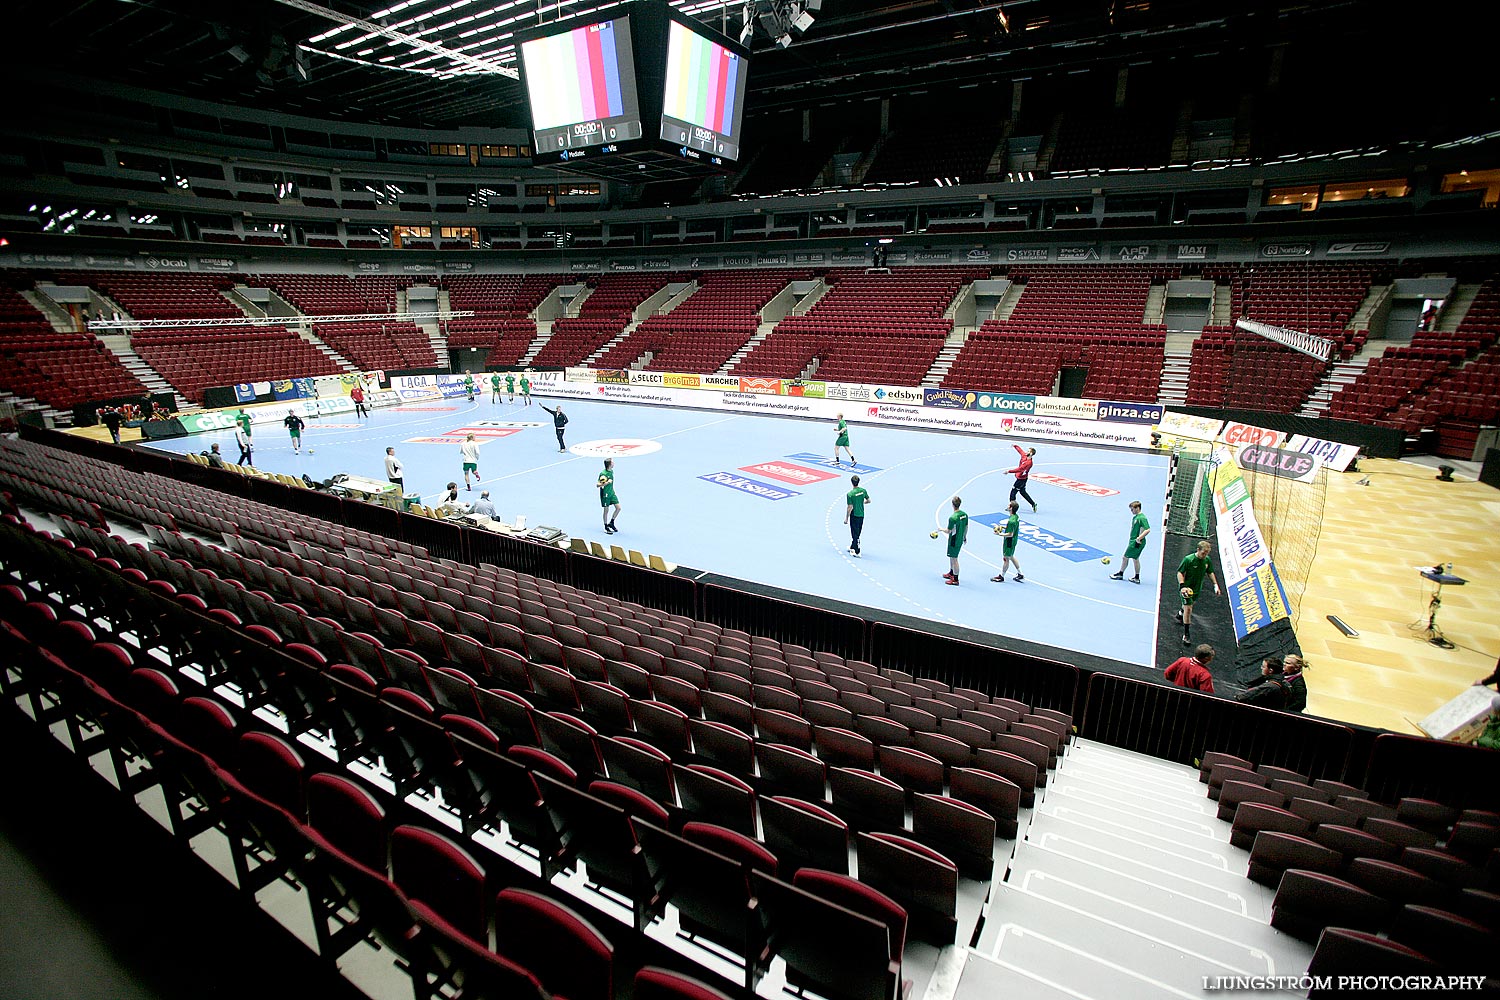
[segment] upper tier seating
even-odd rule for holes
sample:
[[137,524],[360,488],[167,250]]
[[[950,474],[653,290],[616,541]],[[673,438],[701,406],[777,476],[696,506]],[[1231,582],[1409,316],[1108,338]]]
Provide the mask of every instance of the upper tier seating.
[[650,370],[714,373],[757,332],[761,321],[760,310],[790,282],[811,278],[811,272],[731,270],[701,274],[698,289],[670,313],[650,317],[599,360],[602,367],[625,367],[648,351],[653,353]]
[[1269,412],[1294,413],[1301,407],[1327,371],[1326,363],[1251,333],[1229,328],[1207,327],[1193,347],[1187,401],[1189,405],[1256,409]]
[[226,275],[134,273],[130,272],[68,272],[68,281],[93,287],[115,301],[132,317],[138,319],[171,319],[244,318],[244,313],[220,293],[234,286],[234,277]]
[[341,370],[332,359],[292,331],[277,327],[227,327],[140,330],[132,339],[132,348],[182,394],[201,403],[205,388],[255,381],[336,374]]
[[542,366],[566,366],[578,364],[624,330],[633,319],[636,308],[668,284],[685,280],[681,275],[655,273],[651,274],[607,274],[591,281],[593,290],[581,304],[577,315],[558,318],[553,324],[550,338],[535,358],[535,364]]
[[984,389],[1051,394],[1062,366],[1081,366],[1089,368],[1087,394],[1093,397],[1145,402],[1157,399],[1165,344],[1164,327],[1142,324],[1151,285],[1178,277],[1179,267],[1129,264],[1073,267],[1057,265],[1011,267],[1008,278],[1025,286],[1008,320],[989,319],[967,340],[942,384],[960,389]]
[[91,401],[140,395],[147,390],[93,335],[85,332],[64,333],[54,330],[43,315],[15,290],[0,285],[0,388],[62,409]]
[[446,325],[448,341],[451,347],[489,347],[486,367],[495,368],[515,365],[524,355],[537,334],[535,321],[530,315],[558,285],[571,283],[572,277],[560,274],[506,275],[490,274],[444,276],[443,283],[448,292],[450,309],[475,312],[475,316],[449,320]]
[[1166,165],[1171,159],[1172,138],[1169,119],[1158,113],[1135,115],[1124,112],[1108,115],[1092,116],[1080,113],[1064,114],[1050,168],[1053,172],[1085,169],[1134,168]]
[[934,362],[952,328],[952,321],[942,316],[964,284],[990,276],[987,268],[913,268],[878,274],[855,270],[836,270],[824,278],[832,287],[805,315],[788,316],[732,370],[741,375],[795,378],[818,359],[817,378],[831,380],[917,385]]

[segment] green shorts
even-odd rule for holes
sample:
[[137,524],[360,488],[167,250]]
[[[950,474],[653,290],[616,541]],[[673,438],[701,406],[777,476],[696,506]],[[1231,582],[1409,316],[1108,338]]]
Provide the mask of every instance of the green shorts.
[[613,490],[600,491],[600,497],[601,507],[607,507],[619,503],[617,496]]
[[845,433],[839,435],[836,441],[836,447],[849,447],[849,435]]
[[962,544],[956,545],[950,543],[947,547],[947,556],[950,558],[957,558],[961,552]]
[[1143,552],[1145,547],[1145,543],[1137,543],[1132,542],[1126,549],[1123,558],[1127,559],[1138,558]]
[[1181,596],[1181,603],[1185,606],[1190,606],[1194,604],[1199,595],[1199,591],[1190,590],[1188,596]]
[[462,464],[462,471],[466,472],[477,472],[477,463],[469,463],[467,462]]
[[1015,553],[1017,545],[1017,540],[1013,538],[1003,541],[1002,548],[1002,554],[1006,557],[1013,557]]
[[290,430],[290,436],[293,440],[300,439],[301,435],[300,430]]

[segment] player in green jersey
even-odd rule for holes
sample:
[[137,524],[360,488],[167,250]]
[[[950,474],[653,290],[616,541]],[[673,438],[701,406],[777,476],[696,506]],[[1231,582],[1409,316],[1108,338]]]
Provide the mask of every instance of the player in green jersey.
[[597,479],[605,533],[610,534],[617,533],[616,520],[621,509],[621,505],[615,491],[614,482],[613,459],[605,459],[603,470]]
[[467,401],[473,402],[475,397],[475,384],[473,376],[471,372],[466,371],[464,375],[463,384],[466,391]]
[[868,492],[860,486],[860,476],[854,475],[850,480],[851,488],[846,495],[846,512],[845,523],[849,525],[851,530],[851,541],[848,552],[857,558],[861,555],[860,542],[865,514],[865,505],[871,502]]
[[1182,606],[1178,619],[1183,625],[1183,644],[1191,644],[1190,629],[1193,606],[1200,594],[1205,576],[1212,582],[1215,594],[1219,596],[1222,592],[1209,557],[1212,547],[1208,540],[1199,540],[1195,553],[1185,556],[1177,569],[1177,579],[1180,590]]
[[531,405],[531,390],[532,384],[527,374],[523,372],[520,378],[520,386],[523,400],[523,404],[527,406]]
[[835,466],[840,465],[840,449],[847,453],[851,466],[858,466],[849,446],[849,434],[848,425],[844,418],[842,413],[838,413],[837,418],[835,453]]
[[1130,582],[1140,584],[1140,556],[1144,549],[1147,537],[1151,529],[1149,519],[1142,513],[1142,505],[1140,501],[1132,501],[1129,506],[1133,516],[1127,545],[1120,570],[1109,577],[1114,580],[1123,580],[1126,569],[1131,561],[1135,561],[1135,572]]
[[492,391],[491,402],[494,404],[500,402],[501,382],[501,377],[499,373],[491,373],[490,379]]
[[959,555],[966,540],[969,517],[961,508],[961,498],[955,495],[951,500],[953,511],[949,518],[947,527],[938,530],[947,535],[947,553],[951,569],[943,575],[946,583],[953,586],[959,585]]
[[507,399],[508,403],[514,404],[515,388],[515,374],[508,372],[505,377]]
[[992,582],[1005,582],[1005,573],[1007,566],[1013,565],[1016,571],[1014,579],[1019,582],[1025,579],[1015,553],[1019,535],[1020,520],[1018,514],[1019,504],[1012,500],[1007,506],[1008,517],[1001,526],[1002,544],[1002,565],[998,575],[991,578]]

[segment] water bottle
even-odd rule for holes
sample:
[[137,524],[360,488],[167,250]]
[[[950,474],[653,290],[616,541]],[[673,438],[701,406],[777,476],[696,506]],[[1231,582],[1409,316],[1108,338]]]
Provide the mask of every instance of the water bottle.
[[1445,568],[1446,574],[1451,576],[1453,572],[1453,564],[1450,562],[1448,562]]

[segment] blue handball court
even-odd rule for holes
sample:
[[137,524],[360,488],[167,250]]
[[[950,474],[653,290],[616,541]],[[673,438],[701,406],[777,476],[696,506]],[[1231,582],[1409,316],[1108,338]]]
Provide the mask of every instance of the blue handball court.
[[[262,469],[323,480],[342,472],[384,480],[384,448],[393,445],[404,464],[406,488],[436,504],[449,481],[458,481],[463,501],[489,489],[501,520],[555,526],[568,534],[659,555],[671,563],[853,609],[870,617],[910,624],[912,619],[965,638],[1046,655],[1048,647],[1141,667],[1154,664],[1164,531],[1160,527],[1170,459],[1134,451],[856,425],[850,428],[858,469],[833,465],[834,427],[823,422],[591,401],[565,401],[567,452],[560,452],[543,398],[524,407],[518,402],[439,400],[374,411],[368,420],[341,415],[308,423],[301,455],[278,424],[257,425],[254,463]],[[1003,518],[1017,457],[1013,444],[1038,448],[1030,488],[1039,510],[1022,502],[1019,557],[1025,581],[990,582],[1001,566],[1001,540],[989,529]],[[1110,580],[1127,540],[1130,500],[1140,499],[1155,525],[1142,560],[1142,584]],[[929,534],[946,523],[955,494],[972,520],[958,587],[945,584],[945,539]],[[860,558],[850,554],[844,499],[854,471],[870,494]],[[615,456],[619,535],[604,534],[596,482],[604,456]],[[217,431],[150,445],[177,453],[204,451],[216,440],[230,461],[238,455],[231,432]],[[459,444],[470,431],[482,442],[479,485],[463,493]]]

